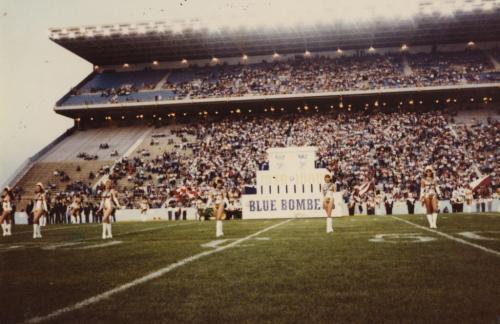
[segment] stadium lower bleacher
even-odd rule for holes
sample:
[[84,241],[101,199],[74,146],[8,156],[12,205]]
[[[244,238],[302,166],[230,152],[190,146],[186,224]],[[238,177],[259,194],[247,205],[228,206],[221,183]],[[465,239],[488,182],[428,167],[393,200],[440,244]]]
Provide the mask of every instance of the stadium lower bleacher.
[[[484,174],[491,174],[493,188],[499,183],[500,167],[496,159],[499,127],[498,118],[493,107],[485,110],[442,111],[438,110],[379,112],[346,112],[332,111],[279,114],[272,116],[248,115],[202,118],[190,121],[186,124],[157,127],[142,125],[122,127],[105,127],[75,132],[44,155],[17,185],[23,188],[27,198],[31,196],[34,183],[55,181],[54,192],[72,193],[63,189],[65,184],[50,176],[56,168],[70,174],[71,181],[88,176],[90,170],[97,175],[100,168],[107,164],[110,177],[115,181],[124,205],[132,209],[144,194],[151,200],[153,206],[160,206],[170,199],[183,206],[192,206],[200,199],[207,199],[211,181],[216,177],[223,177],[229,190],[237,196],[244,192],[244,186],[255,184],[256,170],[266,169],[266,150],[271,147],[312,145],[318,147],[316,167],[327,167],[335,173],[340,187],[352,197],[356,188],[368,181],[374,184],[373,190],[360,197],[361,201],[376,200],[378,195],[391,195],[395,200],[418,194],[418,180],[425,165],[433,165],[440,179],[444,198],[450,198],[454,190],[466,188],[469,182]],[[83,152],[91,157],[97,155],[97,160],[78,159],[77,155]],[[75,174],[76,165],[81,165],[82,172]],[[107,144],[107,149],[99,148],[101,144]],[[492,195],[490,191],[478,194]]]

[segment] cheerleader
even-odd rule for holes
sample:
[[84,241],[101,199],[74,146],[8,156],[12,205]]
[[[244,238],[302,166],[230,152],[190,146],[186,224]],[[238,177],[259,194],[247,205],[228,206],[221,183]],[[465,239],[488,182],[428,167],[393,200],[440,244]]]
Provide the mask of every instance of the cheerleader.
[[75,223],[81,223],[81,214],[82,204],[82,200],[79,194],[77,193],[73,198],[73,200],[71,206],[71,212],[72,222]]
[[121,207],[117,198],[117,193],[112,187],[112,182],[109,178],[105,183],[105,188],[101,196],[101,201],[99,211],[102,211],[103,215],[102,223],[103,223],[102,239],[112,238],[112,231],[111,227],[110,218],[112,214],[115,209],[120,209]]
[[429,227],[435,229],[437,228],[438,202],[438,197],[441,193],[438,185],[437,180],[434,175],[434,172],[431,166],[427,166],[424,170],[424,176],[421,181],[420,190],[420,198],[422,202],[423,206],[425,206],[427,212],[426,216],[429,223]]
[[14,196],[10,187],[6,186],[4,190],[3,194],[1,198],[2,202],[2,212],[0,216],[0,222],[3,232],[3,236],[11,236],[12,217],[12,206],[11,202],[14,200]]
[[332,177],[328,174],[324,178],[324,183],[322,188],[323,198],[323,208],[326,213],[326,233],[333,233],[333,228],[332,211],[334,208],[334,194],[336,190],[334,181],[332,181]]
[[41,234],[40,223],[40,218],[46,214],[48,210],[46,200],[44,187],[42,183],[38,182],[36,186],[34,198],[33,219],[33,237],[34,239],[38,238],[42,238]]
[[140,209],[141,219],[144,223],[147,219],[147,213],[149,208],[149,204],[147,198],[145,197],[143,197],[140,203]]
[[208,205],[213,206],[214,214],[216,218],[216,237],[224,236],[223,229],[222,219],[225,207],[228,205],[227,194],[223,187],[224,184],[222,179],[218,178],[214,181],[214,188],[210,194],[210,199]]
[[467,213],[471,213],[472,211],[473,196],[473,192],[470,187],[468,184],[465,190],[465,194],[466,208],[465,212]]

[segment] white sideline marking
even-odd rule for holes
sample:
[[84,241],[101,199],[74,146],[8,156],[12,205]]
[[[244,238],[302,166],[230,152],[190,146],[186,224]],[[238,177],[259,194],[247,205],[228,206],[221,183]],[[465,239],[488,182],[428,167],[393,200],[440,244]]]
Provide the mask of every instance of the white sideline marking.
[[72,248],[75,250],[84,250],[97,248],[106,247],[123,243],[122,241],[112,241],[104,243],[103,243],[91,245],[87,245],[87,246]]
[[69,312],[74,311],[108,298],[116,294],[124,291],[135,286],[139,285],[160,277],[169,272],[177,268],[209,255],[217,253],[236,246],[241,243],[293,220],[294,219],[289,219],[261,230],[224,246],[211,250],[199,253],[171,264],[163,268],[139,278],[100,294],[86,299],[77,303],[54,311],[46,315],[32,318],[26,322],[29,323],[37,323],[48,320]]
[[[74,224],[69,224],[63,227],[53,228],[44,229],[46,228],[42,227],[42,232],[54,231],[61,230],[69,229],[73,229],[75,228]],[[29,233],[33,233],[32,229],[31,231],[25,231],[17,232],[13,232],[13,235]],[[102,224],[93,224],[87,227],[96,227]],[[83,225],[85,224],[80,224]],[[30,226],[32,225],[27,225]]]
[[[115,237],[120,236],[137,233],[152,231],[172,227],[188,225],[197,223],[189,223],[175,224],[171,224],[162,226],[154,227],[147,228],[135,231],[131,231],[122,233],[118,233],[114,235]],[[65,245],[74,245],[84,243],[82,242],[95,241],[97,238],[88,238],[86,239],[81,239],[72,241],[75,243],[54,243],[56,244],[50,243],[46,248],[41,246],[41,249],[46,249],[50,250],[51,247],[58,248],[59,246],[53,246],[55,245],[59,245],[63,247]],[[28,248],[32,246],[36,248],[45,243],[43,242],[19,242],[16,244],[24,244],[16,246],[18,248]],[[0,252],[7,252],[11,249],[7,248],[2,247],[8,243],[6,243],[4,244],[0,244]],[[97,224],[100,225],[102,224]]]
[[462,244],[471,246],[486,252],[490,253],[499,257],[500,257],[500,252],[495,250],[491,249],[485,247],[453,236],[439,231],[422,226],[401,218],[394,216],[390,216],[393,218],[400,221],[421,229],[444,237]]

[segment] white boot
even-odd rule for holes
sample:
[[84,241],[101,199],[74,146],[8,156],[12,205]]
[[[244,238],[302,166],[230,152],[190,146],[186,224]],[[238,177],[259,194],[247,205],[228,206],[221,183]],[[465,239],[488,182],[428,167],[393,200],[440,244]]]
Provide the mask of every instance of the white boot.
[[223,227],[222,222],[221,220],[217,220],[216,223],[216,237],[219,237],[224,235],[223,232]]
[[7,224],[6,226],[7,232],[7,236],[11,236],[12,234],[11,230],[12,228],[12,224]]
[[6,233],[7,235],[6,224],[2,223],[1,225],[3,234],[3,236],[7,236]]
[[33,224],[33,237],[34,239],[38,238],[42,238],[40,230],[40,225],[38,224]]
[[332,233],[333,231],[333,221],[331,217],[327,217],[326,224],[327,224],[326,227],[326,232],[328,233]]
[[106,223],[102,223],[102,239],[106,239],[107,237],[107,233],[106,235],[107,230],[107,226],[106,226],[107,224]]
[[431,228],[437,229],[437,215],[438,215],[437,213],[433,213],[432,215],[433,227]]
[[109,239],[113,238],[112,233],[112,228],[111,223],[109,223],[105,225],[107,225],[107,228],[108,234],[107,238],[111,238]]
[[429,225],[430,228],[433,228],[433,219],[431,214],[428,214],[426,215]]

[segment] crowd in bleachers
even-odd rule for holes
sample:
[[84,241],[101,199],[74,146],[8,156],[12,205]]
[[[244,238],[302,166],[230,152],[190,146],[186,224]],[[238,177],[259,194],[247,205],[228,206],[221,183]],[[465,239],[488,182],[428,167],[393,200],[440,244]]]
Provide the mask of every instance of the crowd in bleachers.
[[[115,72],[116,75],[125,74],[126,78],[117,78],[112,82],[104,82],[88,81],[93,87],[87,85],[73,91],[67,102],[74,102],[75,96],[98,91],[106,102],[113,103],[131,101],[185,99],[184,98],[231,97],[236,96],[308,93],[389,88],[434,86],[439,85],[451,85],[465,83],[491,82],[491,77],[483,73],[495,70],[488,55],[478,50],[461,52],[439,53],[397,54],[329,57],[325,56],[315,56],[274,61],[255,64],[221,65],[210,67],[190,67],[184,70],[173,70],[161,86],[166,93],[160,91],[152,96],[143,97],[136,95],[147,89],[153,89],[157,85],[141,83],[147,74],[158,74],[156,70],[136,71],[137,80],[133,83],[134,72]],[[100,98],[85,98],[85,102],[98,103]],[[106,80],[113,76],[113,72],[106,72]],[[150,80],[160,83],[159,76]],[[101,80],[102,76],[98,74],[95,78]],[[113,87],[104,88],[107,84]],[[120,80],[127,83],[119,84]]]
[[[432,165],[438,177],[442,194],[440,199],[455,199],[459,193],[463,196],[468,189],[469,184],[483,174],[493,177],[490,186],[474,193],[476,198],[490,199],[500,183],[500,165],[498,157],[500,123],[495,119],[464,125],[453,124],[453,115],[441,111],[415,112],[400,112],[309,112],[275,115],[274,117],[242,115],[196,120],[184,126],[170,129],[168,143],[173,144],[172,136],[179,138],[177,148],[152,156],[147,148],[139,149],[134,157],[119,159],[113,166],[105,165],[96,173],[100,176],[107,175],[116,183],[122,205],[128,208],[136,208],[141,198],[146,196],[152,208],[164,206],[199,206],[206,202],[213,180],[218,177],[224,179],[226,188],[230,191],[233,205],[237,205],[245,186],[255,185],[256,171],[268,169],[266,150],[271,147],[300,146],[318,146],[316,167],[329,169],[334,175],[339,189],[344,190],[346,194],[345,199],[352,204],[371,206],[389,204],[396,200],[418,199],[420,177],[425,166]],[[66,179],[66,189],[54,198],[63,200],[75,193],[82,193],[91,204],[98,199],[101,187],[91,188],[90,182],[70,182]],[[151,139],[167,137],[166,133],[152,133]],[[364,193],[360,192],[360,187],[369,182],[369,189]],[[63,182],[64,173],[57,173]],[[92,172],[92,180],[97,175]]]

